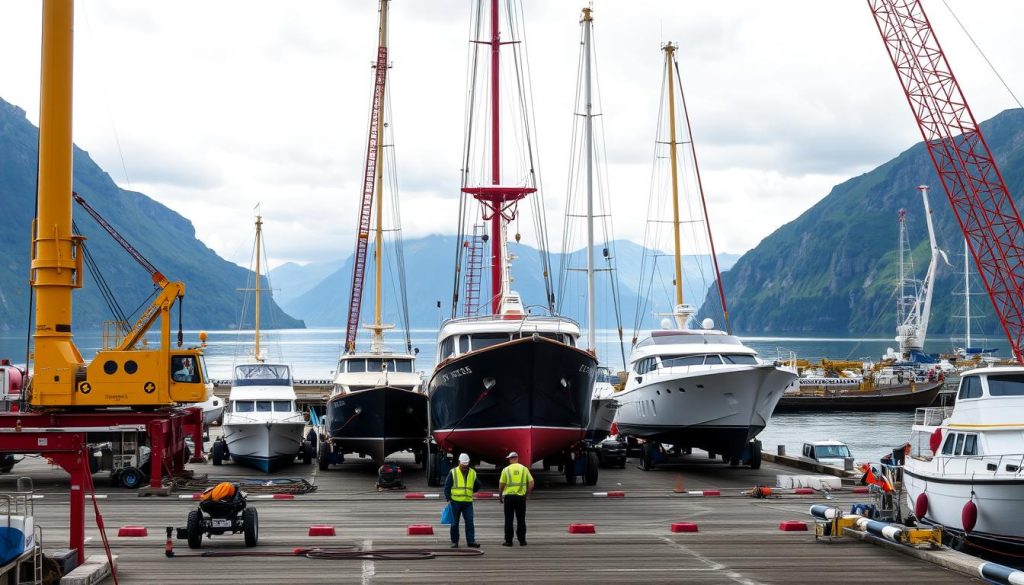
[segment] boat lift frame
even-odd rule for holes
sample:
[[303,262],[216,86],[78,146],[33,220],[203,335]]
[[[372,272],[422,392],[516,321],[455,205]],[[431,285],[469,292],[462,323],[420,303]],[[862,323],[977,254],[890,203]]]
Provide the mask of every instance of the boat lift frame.
[[[150,461],[175,477],[189,475],[185,468],[185,437],[191,436],[197,448],[190,462],[204,462],[201,454],[203,417],[201,408],[190,407],[170,410],[139,412],[42,413],[34,412],[0,413],[0,453],[45,455],[70,474],[70,509],[69,548],[76,550],[79,565],[85,561],[85,489],[92,484],[88,435],[92,433],[128,431],[144,432],[149,438],[151,450]],[[149,488],[156,491],[163,488],[163,473],[151,473]]]

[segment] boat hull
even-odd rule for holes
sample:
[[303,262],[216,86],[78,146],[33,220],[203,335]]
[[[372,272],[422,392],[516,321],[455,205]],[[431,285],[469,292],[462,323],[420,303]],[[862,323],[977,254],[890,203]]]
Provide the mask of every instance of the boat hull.
[[[982,479],[978,476],[958,478],[921,469],[911,462],[904,468],[903,479],[909,509],[913,510],[920,494],[925,493],[928,501],[927,513],[920,519],[927,523],[940,525],[962,543],[970,547],[1019,557],[1024,551],[1024,477],[993,479]],[[965,535],[962,517],[962,511],[965,504],[973,498],[977,509],[977,521],[972,531]]]
[[843,410],[854,411],[909,410],[930,405],[936,399],[945,382],[924,382],[913,385],[892,386],[870,391],[844,390],[826,391],[820,396],[783,396],[776,408],[775,412],[810,410],[826,410],[830,411]]
[[428,432],[427,413],[427,395],[399,387],[382,386],[333,395],[327,402],[326,424],[330,440],[337,452],[366,454],[372,458],[377,465],[382,464],[388,455],[408,449],[423,450]]
[[594,442],[599,442],[608,437],[610,433],[611,426],[614,420],[615,414],[618,404],[616,400],[612,398],[599,398],[595,397],[591,400],[590,409],[590,416],[586,436],[587,440]]
[[675,376],[660,376],[649,383],[630,388],[616,395],[619,405],[615,421],[621,434],[681,447],[695,447],[714,453],[737,457],[741,456],[751,440],[764,428],[785,388],[796,378],[796,374],[770,365],[760,365],[728,369],[702,370],[691,374]]
[[225,439],[230,457],[237,463],[258,469],[266,473],[274,471],[294,462],[304,440],[305,422],[261,422],[241,423],[226,422],[223,426]]
[[502,463],[509,451],[517,451],[521,463],[527,465],[566,450],[584,438],[589,420],[591,399],[596,373],[596,360],[593,355],[575,347],[533,335],[465,354],[441,363],[435,370],[429,384],[431,419],[434,438],[443,449],[469,453],[489,462]]

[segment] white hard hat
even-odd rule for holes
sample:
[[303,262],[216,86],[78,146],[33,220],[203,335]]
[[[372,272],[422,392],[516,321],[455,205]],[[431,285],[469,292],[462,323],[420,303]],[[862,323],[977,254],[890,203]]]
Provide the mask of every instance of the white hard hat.
[[461,453],[458,459],[460,464],[469,464],[470,460],[470,458],[468,454],[464,453]]
[[507,455],[506,459],[516,458],[518,457],[518,453],[514,451],[512,451]]

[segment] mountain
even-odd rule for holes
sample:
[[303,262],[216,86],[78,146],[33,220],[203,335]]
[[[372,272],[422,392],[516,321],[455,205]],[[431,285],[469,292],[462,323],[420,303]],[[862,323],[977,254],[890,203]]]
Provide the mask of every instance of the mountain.
[[344,264],[344,260],[324,262],[315,262],[302,265],[292,262],[285,263],[271,270],[269,274],[269,279],[274,289],[274,299],[283,306],[305,293],[329,275],[337,270]]
[[[920,142],[876,169],[835,186],[826,197],[795,219],[779,228],[741,258],[722,279],[730,304],[730,315],[735,330],[746,334],[841,335],[895,336],[895,284],[897,279],[898,233],[897,214],[901,208],[907,210],[908,232],[918,279],[923,277],[930,255],[919,185],[930,185],[930,200],[938,245],[947,252],[953,267],[940,262],[932,306],[929,336],[962,334],[962,297],[954,294],[963,290],[963,236],[924,144]],[[1015,109],[1004,111],[980,126],[1018,208],[1023,207],[1020,195],[1024,190],[1024,110]],[[988,318],[980,329],[989,336],[1000,335],[991,304],[979,297],[972,302],[983,306]],[[970,286],[975,293],[984,291],[977,276]]]
[[[441,320],[451,315],[453,268],[457,238],[453,236],[433,235],[404,242],[407,293],[412,328],[436,328]],[[340,267],[309,288],[308,274],[296,269],[272,272],[273,286],[282,291],[309,289],[283,304],[286,311],[302,319],[311,326],[344,326],[351,285],[352,256],[336,264]],[[628,241],[618,241],[613,244],[619,276],[619,289],[623,326],[626,331],[632,331],[639,294],[639,270],[643,247]],[[536,248],[512,242],[509,251],[517,256],[512,269],[513,289],[519,292],[527,305],[543,305],[545,296],[540,256]],[[557,298],[561,298],[561,312],[581,322],[585,320],[585,291],[582,272],[571,272],[559,295],[557,277],[553,284]],[[596,279],[598,327],[613,328],[617,326],[612,306],[608,272],[601,272]],[[399,314],[395,297],[397,279],[386,272],[383,317],[384,322],[395,323]],[[372,321],[374,277],[372,269],[367,271],[362,308],[362,323]],[[647,303],[648,309],[669,310],[669,301],[655,294]],[[738,259],[738,255],[720,254],[719,260],[722,270],[726,270]],[[571,267],[578,268],[586,263],[581,251],[571,255]],[[698,299],[703,294],[704,286],[688,287],[687,298]],[[551,254],[550,262],[553,273],[558,275],[561,258],[560,254]],[[687,271],[698,264],[698,259],[686,257],[683,265]],[[489,290],[486,277],[483,290]],[[597,250],[595,257],[601,258],[601,251]],[[599,260],[598,267],[605,265]]]
[[[73,149],[74,181],[72,187],[146,258],[170,279],[185,282],[186,295],[182,305],[184,327],[191,329],[208,328],[236,328],[242,315],[243,299],[238,289],[252,287],[252,273],[220,257],[197,239],[191,222],[141,193],[121,189],[82,149]],[[0,251],[0,330],[23,332],[28,322],[30,290],[27,284],[29,273],[30,231],[35,205],[38,129],[29,122],[23,110],[0,98],[0,210]],[[154,288],[149,275],[82,209],[75,204],[73,214],[77,228],[86,238],[87,249],[120,304],[127,311],[138,311],[149,303]],[[86,271],[83,288],[73,293],[73,330],[99,330],[104,320],[113,319],[101,296],[95,275]],[[264,303],[266,313],[260,320],[282,327],[303,327],[301,322],[287,315],[275,303]],[[248,302],[249,312],[242,321],[252,323],[251,307],[253,303]],[[175,309],[173,319],[177,328],[178,313]]]

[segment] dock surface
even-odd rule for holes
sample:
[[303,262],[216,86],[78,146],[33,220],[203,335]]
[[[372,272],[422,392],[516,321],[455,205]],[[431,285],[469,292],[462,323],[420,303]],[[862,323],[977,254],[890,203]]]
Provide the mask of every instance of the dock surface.
[[[184,540],[174,540],[175,559],[164,556],[166,526],[184,526],[188,512],[197,506],[187,490],[167,496],[139,497],[135,491],[112,487],[104,473],[95,476],[99,505],[113,553],[118,556],[120,582],[145,584],[394,583],[663,583],[667,582],[752,584],[857,583],[882,579],[886,582],[939,584],[982,582],[932,564],[851,539],[816,543],[807,507],[821,502],[847,509],[855,502],[866,502],[867,495],[843,490],[826,495],[782,495],[765,499],[752,498],[746,493],[755,485],[775,486],[777,476],[807,473],[765,462],[759,471],[731,466],[696,453],[684,461],[643,473],[631,458],[624,469],[602,469],[597,486],[567,485],[559,472],[532,468],[539,487],[527,505],[528,547],[503,547],[503,511],[496,498],[475,502],[476,530],[483,554],[475,557],[445,557],[411,560],[313,559],[293,555],[293,548],[354,546],[369,549],[425,549],[451,553],[448,527],[439,523],[444,498],[406,499],[408,493],[438,494],[438,488],[427,488],[424,473],[408,453],[392,457],[402,465],[407,490],[376,491],[376,468],[367,460],[356,459],[322,473],[315,465],[297,464],[270,476],[236,465],[192,464],[195,473],[217,479],[296,477],[316,484],[317,491],[289,499],[249,498],[259,513],[259,546],[246,549],[241,534],[204,538],[202,549],[192,551]],[[45,549],[66,548],[68,525],[68,475],[37,457],[20,462],[11,474],[0,476],[0,492],[12,489],[17,475],[32,475],[37,489],[36,523],[42,526]],[[87,555],[104,554],[91,500],[87,500]],[[496,492],[498,472],[486,463],[479,468],[484,491]],[[120,526],[146,526],[148,537],[117,537]],[[809,532],[781,532],[779,523],[792,520],[808,522]],[[335,537],[309,537],[310,525],[335,526]],[[569,523],[594,523],[596,534],[569,534]],[[433,536],[406,536],[408,525],[432,525]],[[696,522],[697,533],[672,533],[672,522]],[[196,557],[203,553],[231,553],[245,556]],[[595,496],[607,491],[622,491],[623,497]],[[718,490],[719,496],[688,493]]]

